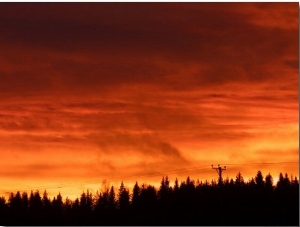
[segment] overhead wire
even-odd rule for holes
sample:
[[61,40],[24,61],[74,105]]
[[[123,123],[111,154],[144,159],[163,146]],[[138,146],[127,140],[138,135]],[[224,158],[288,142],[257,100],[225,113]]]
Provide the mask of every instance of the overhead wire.
[[[163,171],[157,172],[159,171],[149,173],[137,174],[129,176],[120,176],[110,177],[106,182],[118,181],[123,180],[128,180],[139,177],[141,178],[144,177],[150,177],[165,176],[171,174],[181,173],[188,172],[193,172],[205,169],[209,169],[208,167],[204,168],[203,167],[208,165],[202,165],[202,169],[198,166],[187,168],[183,168],[175,169],[168,171]],[[95,179],[87,180],[84,181],[61,184],[49,185],[34,187],[27,188],[27,190],[22,190],[25,191],[38,190],[42,189],[44,190],[48,189],[59,188],[70,187],[70,186],[86,184],[91,183],[98,183],[100,182],[99,178]],[[0,191],[0,194],[6,194],[12,192],[10,191]]]
[[260,162],[254,163],[256,162],[252,163],[226,163],[225,164],[223,163],[219,165],[228,165],[226,166],[235,165],[275,165],[288,164],[292,165],[299,164],[299,162],[295,162],[289,161],[291,162]]
[[[189,171],[190,173],[211,168],[211,165],[200,165],[202,166],[197,166],[186,168],[181,168],[170,170],[165,171],[163,170],[147,173],[136,174],[128,176],[114,176],[107,179],[106,182],[111,182],[115,181],[128,180],[135,178],[149,177],[166,176],[174,174],[188,173]],[[100,179],[98,178],[94,178],[96,179],[87,180],[83,181],[66,183],[62,184],[46,185],[34,187],[27,188],[27,190],[22,190],[25,191],[40,190],[44,189],[44,190],[56,188],[63,188],[70,187],[76,185],[85,185],[91,183],[100,183]],[[255,163],[247,163],[243,164],[239,163],[228,163],[222,164],[224,163],[218,164],[221,165],[232,166],[253,165],[281,165],[285,164],[294,165],[299,164],[299,162],[293,162],[289,161],[289,162],[285,161],[287,162],[271,162],[265,163],[267,162]],[[7,194],[11,192],[12,191],[2,190],[4,191],[0,191],[0,194]]]

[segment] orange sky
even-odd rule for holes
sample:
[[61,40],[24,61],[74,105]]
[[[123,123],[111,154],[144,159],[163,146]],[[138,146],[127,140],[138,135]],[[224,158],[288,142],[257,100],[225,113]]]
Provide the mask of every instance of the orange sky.
[[223,177],[235,177],[239,170],[246,179],[254,176],[258,170],[262,170],[264,176],[270,172],[276,179],[281,171],[298,177],[299,122],[298,113],[298,49],[298,19],[299,3],[289,3],[0,3],[0,146],[1,150],[0,191],[2,195],[9,191],[37,189],[41,191],[47,189],[53,197],[60,191],[64,197],[74,198],[88,188],[94,193],[106,183],[118,187],[122,179],[128,187],[136,180],[140,183],[158,184],[163,175],[169,175],[172,184],[177,176],[181,182],[189,175],[194,179],[206,180],[217,179],[217,173],[211,169],[211,164],[228,165]]

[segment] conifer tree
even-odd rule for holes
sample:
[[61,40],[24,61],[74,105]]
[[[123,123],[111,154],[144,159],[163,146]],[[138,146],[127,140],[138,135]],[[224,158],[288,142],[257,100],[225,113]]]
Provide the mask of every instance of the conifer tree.
[[129,208],[129,192],[124,186],[123,181],[122,181],[121,185],[120,185],[118,198],[119,206],[120,210],[125,210]]
[[132,205],[133,207],[137,207],[139,203],[140,189],[140,187],[139,187],[137,182],[136,182],[133,188],[132,201]]
[[49,198],[48,199],[48,194],[46,190],[45,190],[43,194],[42,200],[43,206],[43,210],[44,208],[45,212],[49,212],[51,208],[51,202]]
[[258,187],[261,188],[264,186],[264,182],[262,172],[260,171],[258,171],[256,177],[255,178],[255,182]]
[[235,184],[237,186],[243,186],[244,184],[244,179],[241,173],[239,171],[236,177]]
[[110,210],[114,210],[115,209],[116,201],[115,195],[115,191],[113,186],[111,186],[108,196],[108,205]]
[[267,189],[269,190],[273,190],[273,178],[270,173],[267,175],[266,174],[265,180],[265,184]]
[[29,201],[27,192],[23,192],[22,195],[22,211],[26,213],[28,211],[29,205]]

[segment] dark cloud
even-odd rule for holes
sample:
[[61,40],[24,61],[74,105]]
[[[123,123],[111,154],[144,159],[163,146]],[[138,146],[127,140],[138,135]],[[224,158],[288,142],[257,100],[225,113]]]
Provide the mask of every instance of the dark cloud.
[[299,61],[293,60],[286,60],[284,63],[288,66],[294,69],[298,70],[299,68]]
[[[157,171],[156,166],[165,171],[176,166],[181,167],[213,162],[236,160],[242,163],[248,160],[267,159],[269,153],[256,153],[257,150],[279,152],[277,147],[294,155],[293,149],[298,146],[296,139],[298,120],[298,20],[299,7],[297,3],[118,3],[0,3],[0,99],[0,143],[3,154],[1,163],[16,163],[20,169],[7,168],[8,176],[17,176],[24,171],[28,176],[37,173],[44,178],[54,170],[58,173],[65,172],[67,177],[74,177],[72,160],[78,161],[80,177],[117,175],[121,177]],[[60,159],[70,164],[63,168]],[[38,159],[49,160],[49,163],[37,162]]]
[[[34,3],[17,5],[3,4],[5,11],[2,15],[3,34],[9,34],[13,36],[6,39],[10,51],[13,46],[27,50],[27,55],[36,58],[31,60],[32,65],[34,61],[43,63],[43,67],[32,70],[35,65],[28,71],[23,71],[19,74],[23,74],[39,88],[44,89],[47,83],[49,87],[56,86],[50,78],[59,71],[61,88],[71,88],[87,87],[91,90],[122,83],[147,83],[164,84],[168,82],[163,76],[171,70],[161,65],[157,65],[153,60],[154,56],[159,56],[174,65],[185,62],[185,68],[196,64],[209,65],[208,69],[203,72],[200,67],[191,82],[185,81],[187,87],[192,85],[205,86],[217,85],[233,81],[250,81],[258,82],[279,77],[271,73],[266,73],[261,65],[271,62],[278,63],[284,55],[292,53],[297,59],[297,52],[294,46],[298,39],[297,28],[283,31],[283,28],[262,28],[251,22],[249,18],[255,17],[258,12],[255,4],[249,4],[249,9],[256,13],[247,17],[237,9],[243,8],[244,4],[234,4],[229,11],[221,4],[214,3],[208,4],[199,3],[189,4],[106,4],[102,3],[94,4],[84,4],[76,3],[72,5],[66,4],[49,3],[41,4]],[[78,62],[64,57],[67,53],[86,57],[86,62]],[[18,74],[14,74],[15,81],[9,81],[19,86],[28,85]],[[61,55],[61,59],[45,58],[50,50]],[[279,3],[276,7],[264,6],[276,12],[281,6]],[[43,53],[32,54],[32,50],[38,50],[43,47]],[[52,67],[46,67],[46,63],[50,63]],[[39,79],[41,73],[44,79]],[[16,59],[15,54],[11,57]]]
[[98,145],[104,153],[105,152],[118,154],[139,155],[148,156],[157,159],[166,159],[177,162],[181,162],[185,163],[187,162],[179,150],[167,142],[161,140],[154,135],[132,134],[122,134],[114,133],[110,135],[108,134],[102,134],[98,135],[92,134],[88,136],[90,140]]
[[[75,175],[80,176],[80,171],[85,171],[86,169],[86,165],[83,165],[79,163],[72,163],[71,165],[67,163],[64,165],[52,163],[50,164],[47,162],[40,161],[42,162],[37,163],[39,162],[28,164],[22,164],[14,165],[14,168],[8,167],[5,165],[3,166],[7,168],[0,172],[0,176],[3,178],[13,178],[18,179],[22,178],[31,179],[47,177],[49,178],[49,180],[55,179],[59,179],[62,177],[71,178],[77,176]],[[75,171],[70,171],[71,166],[73,166],[76,165],[77,170]],[[37,186],[40,184],[34,184]]]

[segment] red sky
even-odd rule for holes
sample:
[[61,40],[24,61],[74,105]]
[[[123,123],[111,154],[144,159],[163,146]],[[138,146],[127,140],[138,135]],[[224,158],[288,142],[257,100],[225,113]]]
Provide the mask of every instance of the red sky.
[[299,59],[298,14],[300,4],[296,3],[0,3],[0,144],[1,150],[0,193],[19,190],[46,189],[54,196],[60,191],[63,196],[79,196],[83,190],[90,189],[93,193],[102,187],[104,180],[118,188],[122,179],[128,187],[136,180],[140,183],[158,184],[163,175],[169,175],[172,184],[177,176],[181,182],[189,175],[194,179],[206,180],[217,179],[217,173],[211,169],[211,164],[228,165],[223,177],[235,177],[239,170],[246,179],[254,176],[258,170],[262,170],[264,176],[270,172],[276,179],[281,171],[298,177],[299,125],[298,90]]

